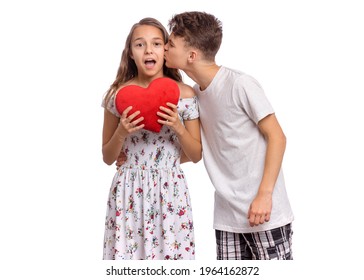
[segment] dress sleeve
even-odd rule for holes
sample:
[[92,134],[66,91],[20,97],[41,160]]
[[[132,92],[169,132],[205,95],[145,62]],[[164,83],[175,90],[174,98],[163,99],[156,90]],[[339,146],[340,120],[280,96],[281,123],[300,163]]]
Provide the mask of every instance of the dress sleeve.
[[115,104],[115,94],[113,94],[111,98],[109,100],[107,104],[106,105],[105,98],[103,98],[101,106],[106,109],[114,115],[119,118],[121,117],[121,116],[117,110]]
[[178,106],[178,110],[180,117],[181,115],[182,120],[193,120],[199,118],[198,103],[197,97],[195,96],[191,98],[184,98],[179,100]]

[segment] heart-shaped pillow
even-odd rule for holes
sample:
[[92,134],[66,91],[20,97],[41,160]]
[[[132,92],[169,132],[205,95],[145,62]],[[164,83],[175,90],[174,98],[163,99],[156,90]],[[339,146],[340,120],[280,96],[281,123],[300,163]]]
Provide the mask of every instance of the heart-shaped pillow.
[[179,88],[176,82],[172,79],[162,77],[164,78],[158,78],[152,81],[147,88],[145,88],[135,85],[125,86],[118,91],[115,98],[115,102],[116,108],[120,114],[129,106],[133,106],[132,110],[129,113],[129,115],[136,111],[140,111],[140,114],[135,118],[144,117],[144,120],[137,125],[144,124],[144,129],[146,129],[154,132],[158,132],[162,129],[162,124],[158,123],[159,116],[157,114],[160,106],[169,107],[165,104],[169,102],[177,105],[180,94]]

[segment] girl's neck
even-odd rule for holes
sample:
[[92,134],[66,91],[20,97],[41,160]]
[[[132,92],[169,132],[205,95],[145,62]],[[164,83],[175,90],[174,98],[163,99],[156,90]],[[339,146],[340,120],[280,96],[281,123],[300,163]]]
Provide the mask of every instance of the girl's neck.
[[145,88],[148,87],[151,82],[155,79],[163,77],[163,74],[159,75],[151,76],[144,76],[140,75],[136,76],[133,80],[132,83]]

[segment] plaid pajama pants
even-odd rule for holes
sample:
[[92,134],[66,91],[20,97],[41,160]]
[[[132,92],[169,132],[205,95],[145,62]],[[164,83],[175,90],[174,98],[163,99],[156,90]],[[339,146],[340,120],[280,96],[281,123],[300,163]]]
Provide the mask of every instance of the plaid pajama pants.
[[291,223],[282,227],[276,228],[271,230],[251,233],[236,233],[216,230],[217,256],[217,260],[293,260],[292,251],[292,235],[293,233]]

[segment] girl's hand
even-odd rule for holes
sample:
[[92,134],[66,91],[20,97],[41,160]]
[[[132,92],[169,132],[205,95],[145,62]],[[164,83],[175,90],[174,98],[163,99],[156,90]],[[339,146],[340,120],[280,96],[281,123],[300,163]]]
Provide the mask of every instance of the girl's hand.
[[160,119],[157,121],[161,124],[166,125],[170,127],[178,134],[182,134],[184,127],[180,121],[176,105],[168,102],[167,105],[169,108],[161,106],[159,109],[163,112],[157,112],[157,115],[164,119]]
[[122,134],[125,136],[141,129],[144,127],[144,124],[138,125],[140,122],[144,120],[144,117],[138,117],[140,118],[134,120],[134,118],[140,114],[140,110],[135,112],[129,116],[128,117],[128,113],[132,110],[132,106],[130,106],[124,110],[121,116],[119,123],[119,127],[121,127],[123,132]]

